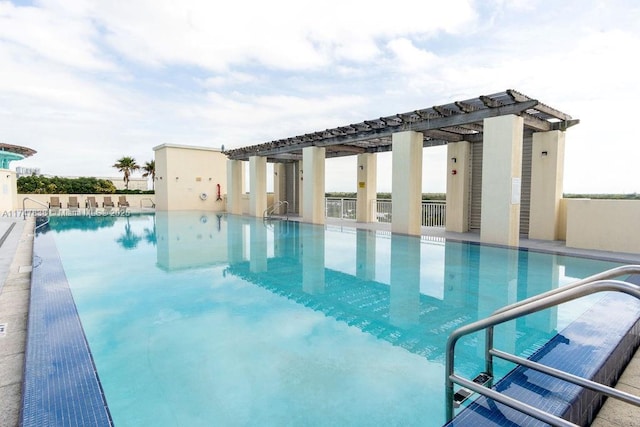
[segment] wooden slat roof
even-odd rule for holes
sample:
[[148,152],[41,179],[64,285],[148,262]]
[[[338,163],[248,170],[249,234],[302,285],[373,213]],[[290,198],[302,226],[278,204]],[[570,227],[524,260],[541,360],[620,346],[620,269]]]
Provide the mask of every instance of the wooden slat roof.
[[283,162],[302,159],[302,148],[311,146],[326,147],[326,157],[337,157],[357,154],[391,151],[392,133],[410,130],[422,132],[424,136],[423,147],[434,146],[460,141],[482,142],[483,122],[485,118],[514,114],[523,117],[525,130],[531,132],[557,130],[564,130],[580,122],[568,115],[514,90],[507,90],[503,92],[470,99],[375,119],[250,146],[224,151],[230,159],[247,160],[252,156],[266,156],[270,162]]

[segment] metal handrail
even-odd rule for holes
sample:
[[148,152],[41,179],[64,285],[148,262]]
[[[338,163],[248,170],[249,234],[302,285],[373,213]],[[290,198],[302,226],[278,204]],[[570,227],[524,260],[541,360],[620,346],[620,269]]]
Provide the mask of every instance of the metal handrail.
[[278,201],[263,211],[263,219],[267,219],[268,218],[274,213],[276,209],[284,205],[286,206],[286,210],[285,213],[287,221],[288,219],[288,213],[289,205],[288,201]]
[[143,208],[143,201],[148,200],[151,202],[152,208],[155,208],[155,202],[150,198],[142,198],[140,201],[140,207]]
[[[518,307],[525,305],[543,298],[563,292],[597,281],[611,279],[625,275],[640,274],[640,265],[627,265],[610,269],[571,283],[565,286],[559,287],[506,306],[497,310],[492,314],[497,314]],[[485,352],[485,357],[486,363],[485,370],[489,375],[493,376],[493,362],[492,357],[489,351],[493,346],[493,334],[494,328],[491,326],[486,329]]]
[[[458,340],[463,336],[489,328],[505,322],[592,294],[608,291],[614,291],[626,293],[640,299],[640,286],[626,282],[614,280],[598,280],[587,282],[583,279],[579,285],[560,288],[556,291],[538,296],[523,304],[519,304],[501,309],[490,316],[457,329],[448,338],[446,349],[446,410],[447,422],[453,418],[454,383],[460,385],[544,422],[557,426],[574,426],[575,424],[493,390],[456,375],[454,371],[455,359],[455,346]],[[635,405],[640,406],[640,398],[620,391],[602,384],[551,368],[541,364],[491,348],[486,352],[492,356],[498,357],[562,379]],[[630,270],[635,271],[636,266],[629,266]],[[615,274],[610,271],[600,274]]]
[[[47,204],[35,199],[28,197],[24,197],[23,200],[22,204],[23,208],[23,220],[26,220],[26,207],[25,202],[28,200],[32,201],[43,206],[47,209],[47,213],[49,213],[50,206]],[[49,215],[46,216],[46,221],[41,224],[37,225],[34,229],[34,231],[43,226],[49,223]]]

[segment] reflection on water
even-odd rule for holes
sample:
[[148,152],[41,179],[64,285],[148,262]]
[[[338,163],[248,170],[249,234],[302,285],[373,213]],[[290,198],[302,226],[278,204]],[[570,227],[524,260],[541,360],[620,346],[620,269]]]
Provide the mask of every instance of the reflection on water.
[[[505,305],[610,267],[609,263],[448,241],[433,241],[348,228],[324,227],[285,221],[264,222],[255,218],[197,212],[158,212],[155,216],[103,219],[111,222],[109,226],[84,223],[78,220],[53,223],[56,240],[107,398],[116,425],[372,425],[441,425],[444,420],[444,345],[450,332]],[[497,348],[528,356],[585,308],[575,306],[547,311],[502,326],[495,331]],[[461,339],[455,362],[460,374],[472,377],[483,368],[483,335]],[[510,367],[501,364],[496,370],[503,373]]]
[[[264,221],[252,217],[229,216],[219,217],[215,227],[201,218],[196,223],[190,215],[177,216],[159,213],[156,221],[159,230],[158,265],[168,270],[210,265],[227,265],[223,274],[235,276],[348,324],[386,341],[432,360],[442,361],[445,337],[457,327],[488,315],[498,308],[571,281],[560,272],[573,260],[566,257],[456,242],[429,242],[410,236],[377,234],[373,231],[349,229],[341,230],[286,221]],[[558,309],[554,308],[499,327],[496,342],[499,348],[521,354],[530,354],[558,331]],[[468,342],[473,357],[482,355],[481,337]],[[385,266],[379,260],[386,257]]]

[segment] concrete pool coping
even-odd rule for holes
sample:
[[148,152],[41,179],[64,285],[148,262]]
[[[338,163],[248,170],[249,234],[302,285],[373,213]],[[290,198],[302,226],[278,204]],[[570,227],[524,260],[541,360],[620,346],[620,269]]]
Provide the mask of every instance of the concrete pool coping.
[[[0,218],[0,232],[4,233],[11,221],[17,223],[9,233],[0,250],[0,324],[7,324],[6,330],[0,337],[4,342],[0,346],[0,426],[19,426],[19,421],[22,390],[22,376],[24,365],[24,350],[33,253],[33,235],[34,219],[29,217],[26,221],[13,218]],[[640,254],[628,254],[599,251],[577,250],[565,247],[564,242],[546,242],[521,239],[521,247],[534,250],[615,261],[632,264],[640,264]],[[633,425],[634,420],[640,419],[640,408],[609,398],[591,426],[602,427]],[[640,396],[640,350],[635,355],[615,387]],[[450,233],[440,229],[424,227],[422,231],[424,236],[478,242],[480,235],[473,233]],[[390,232],[390,226],[386,224],[361,224],[350,221],[327,219],[327,225],[377,230]]]

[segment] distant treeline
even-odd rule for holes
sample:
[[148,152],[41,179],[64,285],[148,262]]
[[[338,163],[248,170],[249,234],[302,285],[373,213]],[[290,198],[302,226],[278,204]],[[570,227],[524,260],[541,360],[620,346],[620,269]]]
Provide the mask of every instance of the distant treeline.
[[576,198],[599,199],[615,199],[636,200],[640,200],[640,194],[636,193],[622,194],[579,194],[565,193],[564,196],[566,198]]
[[[352,192],[329,192],[325,193],[325,197],[334,198],[356,198],[358,193]],[[446,201],[446,193],[422,193],[422,200],[427,200]],[[391,199],[391,193],[387,192],[381,192],[377,194],[377,199]]]
[[[600,199],[615,199],[636,200],[640,200],[640,193],[620,194],[581,194],[565,193],[563,198],[577,198]],[[422,193],[422,200],[431,200],[442,201],[446,200],[446,193]],[[356,198],[356,192],[329,192],[324,195],[331,198]],[[377,193],[377,199],[391,199],[391,193]]]
[[47,177],[40,175],[34,175],[30,176],[23,176],[17,179],[17,190],[19,194],[111,194],[115,193],[126,194],[136,194],[153,193],[153,191],[127,190],[117,190],[112,181],[108,180],[91,177],[67,178],[63,177]]

